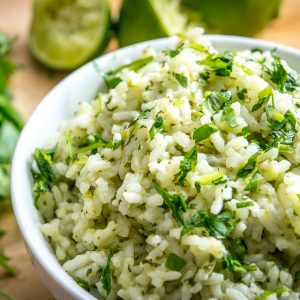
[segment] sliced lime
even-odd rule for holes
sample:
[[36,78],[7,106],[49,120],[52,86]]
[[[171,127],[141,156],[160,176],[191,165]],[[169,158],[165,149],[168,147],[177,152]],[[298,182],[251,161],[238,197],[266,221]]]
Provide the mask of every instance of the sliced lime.
[[281,0],[208,0],[182,0],[182,6],[190,21],[193,21],[204,26],[207,32],[215,32],[219,33],[240,35],[253,36],[263,29],[269,21],[277,16]]
[[153,39],[172,35],[183,31],[187,23],[186,17],[180,13],[180,6],[178,0],[124,0],[123,3],[120,14],[119,25],[119,41],[121,46],[136,43],[141,41]]
[[33,8],[33,20],[31,26],[29,41],[30,50],[35,57],[42,63],[49,67],[57,69],[73,69],[79,66],[98,53],[107,45],[111,22],[110,15],[110,7],[107,0],[35,0]]

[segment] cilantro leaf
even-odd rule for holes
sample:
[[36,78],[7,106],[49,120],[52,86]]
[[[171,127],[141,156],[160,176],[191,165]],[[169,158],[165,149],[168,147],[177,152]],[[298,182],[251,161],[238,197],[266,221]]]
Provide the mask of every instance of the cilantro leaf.
[[176,57],[182,50],[184,43],[180,43],[175,49],[167,49],[164,51],[165,55],[167,55],[171,57],[172,58]]
[[196,149],[192,149],[192,150],[185,154],[184,158],[180,163],[180,171],[177,175],[176,173],[176,180],[175,178],[176,184],[183,184],[184,181],[187,175],[190,171],[194,171],[197,164],[197,151]]
[[111,261],[112,257],[115,253],[115,250],[111,250],[107,258],[107,261],[105,266],[102,272],[101,277],[101,282],[103,287],[106,292],[106,297],[109,295],[112,289],[111,278]]
[[[244,189],[244,191],[257,192],[258,188],[258,181],[262,178],[262,174],[261,173],[257,171],[258,172],[255,172],[253,176],[250,178],[248,183]],[[253,204],[252,201],[251,203]]]
[[203,104],[207,109],[207,110],[213,114],[215,114],[219,112],[226,104],[231,98],[231,92],[227,91],[222,91],[220,92],[208,92],[208,94]]
[[185,75],[173,72],[172,73],[173,77],[175,78],[182,87],[187,88],[188,84],[188,79]]
[[243,264],[237,259],[234,256],[229,250],[227,253],[227,254],[224,255],[222,260],[222,264],[223,268],[228,270],[228,271],[232,273],[235,272],[240,272],[242,273],[250,271],[254,271],[256,270],[256,266],[254,265],[249,265]]
[[300,87],[300,83],[298,79],[293,76],[292,74],[288,73],[284,67],[283,66],[281,61],[279,57],[275,56],[275,54],[273,54],[274,60],[274,64],[273,62],[272,68],[265,67],[266,71],[270,76],[270,80],[276,85],[277,89],[281,92],[289,91],[291,92],[295,90],[296,88]]
[[186,212],[187,208],[187,206],[182,194],[176,194],[178,193],[171,194],[164,189],[157,183],[155,181],[154,185],[157,192],[162,196],[164,203],[165,206],[169,208],[172,211],[172,215],[178,224],[182,226],[185,224],[183,216],[183,212]]
[[239,239],[233,239],[229,245],[229,250],[233,257],[240,261],[243,261],[244,259],[245,254],[246,256],[247,250],[246,245],[243,240]]
[[283,92],[285,87],[285,84],[287,80],[287,73],[286,71],[280,62],[275,62],[273,68],[273,69],[271,72],[271,81],[276,84],[279,91]]
[[266,88],[261,91],[258,95],[258,101],[252,108],[252,112],[254,112],[256,111],[266,104],[272,96],[272,99],[274,99],[273,89],[269,86],[266,87]]
[[232,232],[234,228],[235,224],[235,213],[229,210],[225,210],[218,215],[214,216],[203,210],[200,210],[194,214],[189,222],[187,222],[181,232],[181,236],[187,233],[191,230],[198,227],[202,227],[206,229],[210,235],[215,237],[219,239],[223,239],[229,236]]
[[288,289],[284,287],[279,287],[281,288],[277,288],[272,290],[266,290],[262,293],[260,295],[261,298],[264,299],[273,294],[280,295],[286,292],[288,292]]
[[194,139],[196,143],[198,143],[206,139],[212,135],[214,133],[218,131],[218,129],[214,124],[210,123],[211,124],[207,124],[203,125],[195,130],[194,129],[193,135],[193,139]]
[[53,164],[51,155],[47,154],[47,153],[45,150],[41,149],[36,149],[34,153],[34,159],[36,162],[38,168],[41,175],[42,176],[50,182],[53,182],[56,176],[55,176],[53,168]]
[[271,127],[272,133],[272,138],[273,140],[272,145],[275,146],[279,144],[292,145],[293,143],[294,138],[297,132],[296,129],[296,119],[294,115],[289,111],[287,111],[284,115],[284,117],[282,121],[271,119],[268,120],[269,124],[270,129]]
[[257,158],[260,153],[259,151],[258,151],[250,157],[245,165],[238,171],[237,176],[243,178],[244,178],[251,173],[256,168],[257,164]]
[[170,253],[168,257],[165,265],[168,269],[176,271],[180,271],[180,270],[187,265],[186,261],[182,259],[182,258],[177,255],[173,253]]
[[101,70],[99,66],[95,63],[94,62],[94,66],[96,70],[102,77],[108,89],[111,89],[116,87],[122,80],[117,74],[124,69],[129,69],[136,72],[140,69],[147,65],[149,63],[154,59],[152,56],[136,60],[128,64],[123,65],[116,69],[108,72],[106,73]]
[[136,60],[130,63],[124,65],[112,71],[108,72],[108,74],[113,75],[111,74],[116,74],[125,69],[128,69],[136,72],[147,65],[148,64],[152,61],[153,61],[154,57],[152,56],[150,56],[148,57]]
[[200,64],[208,66],[211,70],[214,70],[217,76],[228,76],[230,75],[232,71],[233,61],[233,56],[230,52],[226,52],[223,54],[214,54],[208,55],[204,60],[197,62]]
[[235,128],[239,126],[237,122],[234,110],[229,106],[228,105],[224,107],[222,115],[222,120],[226,121],[228,125],[232,128]]
[[150,127],[149,135],[150,133],[150,138],[153,139],[157,133],[161,131],[163,128],[164,124],[164,120],[162,116],[157,115],[151,128]]
[[252,206],[254,205],[253,201],[244,201],[242,202],[237,202],[236,204],[236,208],[243,208],[247,207]]

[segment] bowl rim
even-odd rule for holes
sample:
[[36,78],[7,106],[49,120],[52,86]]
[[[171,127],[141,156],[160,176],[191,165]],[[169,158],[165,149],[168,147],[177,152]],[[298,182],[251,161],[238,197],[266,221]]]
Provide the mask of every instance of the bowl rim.
[[[33,222],[33,216],[30,214],[23,216],[26,211],[24,202],[22,192],[22,178],[18,177],[19,169],[19,165],[23,166],[25,161],[29,158],[22,155],[22,147],[30,141],[30,128],[35,122],[36,116],[45,108],[47,103],[51,101],[52,95],[55,91],[62,88],[67,80],[71,77],[91,67],[94,62],[101,64],[101,62],[112,58],[114,55],[123,56],[127,51],[141,50],[148,46],[152,46],[156,49],[166,47],[173,47],[179,39],[172,37],[168,37],[147,41],[121,48],[101,56],[73,71],[51,89],[35,108],[25,125],[20,135],[15,151],[11,168],[11,192],[13,208],[17,223],[20,230],[28,252],[33,255],[32,259],[35,266],[41,268],[54,282],[57,286],[66,292],[70,299],[97,299],[79,286],[63,269],[61,265],[53,264],[54,260],[58,261],[55,255],[48,249],[44,247],[41,252],[40,245],[47,240],[38,234],[40,230],[38,224]],[[280,56],[285,58],[291,56],[300,61],[300,50],[277,43],[252,38],[227,35],[203,35],[213,43],[229,43],[246,49],[255,46],[264,50],[270,50],[276,48]],[[44,282],[53,294],[53,284],[48,282]],[[30,200],[33,206],[33,196]],[[101,81],[99,76],[99,82]]]

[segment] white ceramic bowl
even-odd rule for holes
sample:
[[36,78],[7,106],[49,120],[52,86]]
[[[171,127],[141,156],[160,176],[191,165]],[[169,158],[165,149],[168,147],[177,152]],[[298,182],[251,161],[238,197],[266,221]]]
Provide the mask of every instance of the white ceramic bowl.
[[[12,165],[11,188],[14,212],[32,262],[44,283],[57,299],[96,299],[79,286],[62,268],[56,259],[49,245],[42,235],[39,229],[40,217],[33,204],[32,183],[30,168],[34,149],[43,145],[55,132],[61,122],[71,117],[76,108],[79,101],[91,101],[104,84],[92,63],[88,63],[65,78],[43,99],[30,118],[22,132],[16,149]],[[207,35],[218,50],[240,50],[258,47],[264,50],[271,50],[277,47],[277,54],[288,61],[290,65],[300,72],[300,51],[284,46],[255,39],[231,36]],[[175,46],[177,38],[165,38],[133,45],[102,56],[94,61],[104,70],[111,70],[123,63],[124,59],[136,59],[144,48],[149,45],[156,49],[160,49]],[[32,89],[35,83],[33,81]]]

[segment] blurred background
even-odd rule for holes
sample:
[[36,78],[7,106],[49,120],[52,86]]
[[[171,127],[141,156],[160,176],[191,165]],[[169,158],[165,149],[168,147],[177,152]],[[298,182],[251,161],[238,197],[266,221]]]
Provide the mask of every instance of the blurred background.
[[280,43],[300,49],[300,0],[294,0],[134,0],[110,0],[0,0],[0,205],[0,299],[48,300],[53,298],[37,277],[20,235],[11,210],[9,199],[9,168],[14,146],[22,126],[33,110],[50,89],[73,69],[104,52],[111,51],[120,46],[128,45],[136,42],[179,33],[184,34],[189,26],[203,26],[207,32],[251,36]]

